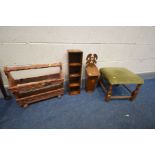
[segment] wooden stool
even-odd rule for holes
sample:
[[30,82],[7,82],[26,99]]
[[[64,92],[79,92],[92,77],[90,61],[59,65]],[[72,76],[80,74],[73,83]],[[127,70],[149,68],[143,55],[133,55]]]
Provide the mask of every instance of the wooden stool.
[[94,54],[89,54],[86,59],[87,60],[86,65],[86,85],[85,87],[87,92],[93,92],[95,88],[99,77],[99,73],[98,69],[95,64],[96,64],[97,56],[96,54],[92,55]]
[[[106,94],[105,99],[106,102],[110,101],[110,99],[128,99],[132,101],[135,99],[139,91],[142,84],[144,84],[144,80],[142,78],[130,71],[125,68],[113,67],[109,67],[105,68],[101,68],[100,70],[101,76],[100,80],[100,84],[103,89],[103,90]],[[131,95],[129,96],[112,96],[112,92],[113,86],[117,86],[118,85],[122,85],[128,90]],[[136,86],[135,90],[133,91],[132,91],[126,86],[130,84],[135,84]],[[105,86],[104,80],[106,80],[109,86],[108,90]]]

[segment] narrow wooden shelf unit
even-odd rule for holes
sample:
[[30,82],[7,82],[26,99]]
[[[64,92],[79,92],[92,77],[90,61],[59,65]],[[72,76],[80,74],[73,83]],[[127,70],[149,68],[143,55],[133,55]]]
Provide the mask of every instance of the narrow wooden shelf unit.
[[68,64],[69,70],[69,85],[68,83],[69,90],[69,94],[71,95],[75,95],[80,93],[81,81],[81,76],[82,64],[83,52],[81,50],[77,50],[73,49],[72,50],[68,50],[68,62],[69,66]]

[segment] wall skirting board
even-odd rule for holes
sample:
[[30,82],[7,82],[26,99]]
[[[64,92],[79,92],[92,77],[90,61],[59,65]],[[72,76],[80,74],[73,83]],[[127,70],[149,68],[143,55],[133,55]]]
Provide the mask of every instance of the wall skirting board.
[[155,78],[155,72],[146,72],[148,73],[143,73],[137,74],[140,76],[144,79],[151,79]]

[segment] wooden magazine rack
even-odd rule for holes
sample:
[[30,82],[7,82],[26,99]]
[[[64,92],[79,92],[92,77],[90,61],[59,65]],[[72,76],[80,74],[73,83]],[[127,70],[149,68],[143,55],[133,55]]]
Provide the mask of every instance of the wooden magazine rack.
[[[5,66],[4,71],[8,79],[9,85],[9,90],[15,95],[16,99],[16,100],[21,106],[26,107],[28,106],[28,104],[32,103],[46,99],[56,96],[60,96],[64,94],[64,89],[63,85],[64,81],[64,77],[62,71],[62,64],[60,63],[56,63],[54,64],[42,64],[27,66],[10,67],[6,67]],[[34,77],[25,78],[19,79],[14,79],[12,75],[11,76],[11,72],[17,71],[35,69],[48,68],[50,67],[58,67],[60,68],[60,72],[58,73],[51,74]]]

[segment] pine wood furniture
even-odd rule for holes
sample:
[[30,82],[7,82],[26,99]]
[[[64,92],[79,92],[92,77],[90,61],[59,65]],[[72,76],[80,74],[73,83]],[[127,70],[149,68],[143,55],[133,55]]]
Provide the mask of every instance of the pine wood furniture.
[[[53,64],[40,64],[28,66],[7,67],[4,68],[4,71],[8,79],[9,84],[9,88],[16,98],[16,100],[21,106],[26,107],[28,106],[28,104],[32,103],[46,99],[56,96],[60,96],[64,94],[64,90],[63,86],[64,78],[62,71],[62,64],[60,63],[57,63]],[[60,68],[60,69],[59,73],[51,74],[50,72],[48,75],[44,75],[35,77],[24,78],[20,79],[14,79],[14,78],[11,74],[11,72],[17,71],[35,69],[48,68],[51,67],[56,67]]]
[[86,59],[86,79],[85,84],[86,84],[85,88],[87,92],[93,92],[95,89],[99,76],[99,72],[97,67],[96,66],[97,61],[96,63],[96,61],[98,57],[97,56],[96,54],[89,54]]
[[81,76],[82,64],[83,52],[81,50],[75,49],[72,49],[68,50],[68,66],[69,70],[68,68],[69,72],[69,85],[68,83],[69,90],[69,94],[72,95],[80,94],[81,80]]
[[[106,94],[105,97],[105,101],[110,101],[112,99],[130,99],[128,100],[133,101],[136,97],[139,91],[142,84],[144,84],[144,80],[140,77],[132,72],[125,68],[115,67],[109,67],[105,68],[101,68],[100,71],[101,76],[100,80],[100,84],[103,90]],[[112,91],[114,86],[118,86],[119,85],[123,85],[127,90],[130,94],[129,96],[112,96]],[[126,86],[131,84],[135,84],[136,86],[135,90],[130,90],[128,86]],[[106,87],[106,83],[108,84],[108,88]]]
[[3,95],[5,99],[10,99],[12,97],[8,95],[4,87],[3,80],[2,81],[1,71],[0,73],[0,88]]

